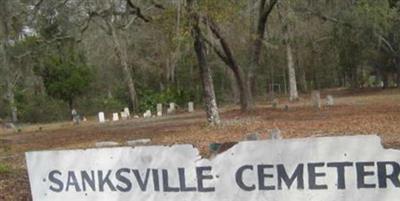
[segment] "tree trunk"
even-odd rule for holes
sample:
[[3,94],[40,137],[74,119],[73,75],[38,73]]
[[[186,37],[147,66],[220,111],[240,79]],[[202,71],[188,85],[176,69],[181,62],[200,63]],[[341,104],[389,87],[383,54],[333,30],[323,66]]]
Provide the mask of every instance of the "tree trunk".
[[400,58],[397,58],[396,60],[397,74],[397,88],[400,88]]
[[6,46],[8,41],[4,40],[2,45],[1,45],[3,56],[3,65],[2,63],[4,70],[5,78],[7,89],[6,97],[9,104],[9,108],[11,113],[11,119],[14,123],[18,122],[18,111],[15,99],[15,95],[14,90],[15,86],[12,81],[11,78],[11,69],[10,64],[8,59],[7,48]]
[[119,59],[121,67],[122,67],[123,73],[125,76],[125,81],[128,87],[129,95],[132,105],[133,112],[136,111],[137,107],[137,95],[134,82],[132,77],[132,73],[129,66],[128,61],[127,52],[126,54],[126,49],[123,49],[120,43],[119,38],[116,31],[113,26],[114,25],[109,25],[111,32],[112,39],[115,47],[115,51],[118,59]]
[[7,82],[7,99],[9,103],[11,115],[11,119],[13,123],[17,123],[18,121],[18,110],[16,105],[14,89],[13,83],[12,85],[8,77]]
[[384,72],[383,73],[383,87],[381,88],[385,89],[389,88],[389,77],[388,73]]
[[221,45],[223,52],[223,53],[217,48],[213,45],[214,49],[217,54],[221,59],[232,71],[236,81],[240,94],[240,100],[241,110],[243,111],[247,111],[249,107],[250,103],[250,96],[251,92],[250,92],[244,79],[243,78],[243,73],[240,67],[237,63],[234,57],[231,49],[228,44],[228,43],[222,35],[216,23],[210,19],[207,19],[207,24],[216,38],[217,38]]
[[200,20],[198,15],[192,11],[193,0],[188,0],[189,13],[191,13],[192,23],[192,33],[194,41],[194,50],[195,50],[198,62],[200,74],[201,79],[203,88],[203,97],[205,104],[208,123],[211,125],[219,125],[221,121],[220,120],[216,99],[213,82],[210,68],[209,67],[206,56],[206,52],[204,39],[202,37],[201,31],[199,26]]
[[289,85],[289,100],[292,101],[299,99],[297,87],[296,74],[294,65],[292,49],[290,44],[288,40],[286,44],[287,56],[288,67]]
[[[11,64],[9,61],[9,56],[7,52],[7,48],[9,41],[10,34],[8,22],[6,21],[5,16],[0,16],[4,18],[1,22],[1,28],[0,28],[3,33],[0,33],[1,34],[3,34],[3,41],[1,41],[1,50],[3,54],[3,61],[2,65],[4,72],[7,89],[6,96],[7,100],[9,104],[11,114],[11,118],[12,122],[16,123],[18,120],[18,111],[15,99],[15,95],[14,91],[15,87],[15,82],[13,82],[11,74],[12,74]],[[2,1],[2,5],[0,5],[2,14],[4,15],[9,14],[6,1]],[[0,73],[1,71],[1,66],[0,68]]]
[[266,26],[269,16],[277,2],[277,0],[270,0],[268,4],[266,1],[268,0],[261,0],[259,7],[259,16],[257,22],[257,26],[256,30],[255,37],[252,41],[252,45],[250,48],[250,54],[249,67],[246,78],[247,91],[249,92],[249,106],[252,107],[254,106],[255,82],[255,71],[259,68],[260,64],[260,60],[262,45],[264,38],[265,38]]
[[196,33],[195,41],[194,45],[198,61],[201,78],[204,92],[204,100],[206,105],[206,109],[208,122],[212,125],[216,125],[220,124],[220,119],[216,100],[214,88],[211,73],[211,71],[208,65],[205,52],[205,44],[201,39]]
[[308,90],[308,86],[306,78],[306,73],[304,67],[304,65],[301,69],[299,79],[300,77],[300,81],[301,87],[302,92],[306,93]]
[[297,84],[295,66],[292,44],[291,43],[291,25],[288,19],[292,12],[291,13],[290,5],[287,5],[287,9],[285,9],[286,17],[284,17],[280,11],[280,5],[278,5],[278,11],[279,17],[283,25],[284,45],[285,43],[286,49],[287,63],[288,71],[289,93],[289,99],[290,101],[294,101],[298,99],[298,95]]
[[359,88],[358,71],[358,67],[352,67],[351,70],[351,86],[354,90],[355,89]]
[[237,82],[235,77],[233,73],[234,72],[228,72],[229,76],[230,83],[232,95],[232,99],[234,104],[238,104],[240,99],[240,94]]

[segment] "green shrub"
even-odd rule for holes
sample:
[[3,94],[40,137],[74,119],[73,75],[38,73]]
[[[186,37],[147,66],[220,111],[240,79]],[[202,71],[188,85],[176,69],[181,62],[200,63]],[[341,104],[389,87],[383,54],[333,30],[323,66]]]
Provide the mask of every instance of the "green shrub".
[[169,88],[161,92],[157,92],[152,90],[143,90],[139,92],[139,111],[143,112],[147,110],[150,110],[155,111],[156,109],[156,104],[161,103],[165,105],[171,102],[173,102],[180,106],[184,107],[187,103],[187,102],[192,101],[194,96],[192,92],[188,91],[178,90],[173,88]]
[[11,167],[5,164],[0,163],[0,174],[4,174],[12,172],[11,171]]
[[24,122],[35,123],[41,123],[48,122],[61,121],[66,120],[70,118],[70,113],[68,110],[68,106],[65,102],[51,98],[52,97],[38,95],[34,96],[25,95],[25,96],[17,96],[18,108],[18,113],[20,121]]

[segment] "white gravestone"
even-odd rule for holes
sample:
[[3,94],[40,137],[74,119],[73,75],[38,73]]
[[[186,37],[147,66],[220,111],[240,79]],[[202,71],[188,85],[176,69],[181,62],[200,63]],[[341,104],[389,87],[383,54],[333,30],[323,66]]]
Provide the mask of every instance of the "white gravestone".
[[98,115],[98,119],[100,123],[104,123],[106,120],[105,121],[105,116],[104,112],[99,112]]
[[130,118],[130,112],[128,107],[125,107],[124,109],[125,115],[126,113],[127,118]]
[[157,104],[157,116],[160,117],[162,116],[163,109],[163,105],[161,104]]
[[194,103],[193,102],[189,102],[188,105],[188,112],[190,113],[194,112]]
[[175,108],[175,103],[170,103],[169,106],[168,110],[167,108],[167,113],[170,114],[171,114],[175,113],[176,107]]
[[326,98],[326,104],[329,106],[334,106],[334,99],[332,95],[328,95]]
[[117,113],[113,113],[112,121],[119,121],[119,114]]
[[204,201],[258,201],[262,200],[285,201],[398,201],[400,194],[400,150],[382,148],[380,137],[374,136],[352,136],[350,137],[333,137],[298,139],[257,141],[240,142],[212,159],[202,158],[198,149],[190,145],[128,147],[78,150],[29,152],[26,156],[33,201],[63,201],[67,200],[102,201],[185,201],[189,200]]
[[152,116],[151,111],[149,110],[147,110],[143,115],[144,118],[151,118]]
[[125,111],[121,111],[123,112],[120,112],[121,119],[123,120],[127,120],[128,118],[128,116],[126,112]]

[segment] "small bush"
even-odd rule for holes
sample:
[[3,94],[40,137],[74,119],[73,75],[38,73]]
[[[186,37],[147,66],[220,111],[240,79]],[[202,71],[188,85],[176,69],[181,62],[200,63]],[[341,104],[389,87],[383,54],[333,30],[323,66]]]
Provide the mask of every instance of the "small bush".
[[158,103],[167,104],[171,102],[173,102],[177,104],[178,105],[182,106],[186,105],[188,101],[193,101],[193,97],[194,97],[191,92],[189,92],[181,90],[171,89],[171,88],[161,92],[157,92],[152,90],[146,90],[140,91],[139,96],[139,111],[143,112],[147,110],[151,110],[154,111],[156,110],[156,106]]
[[18,109],[20,121],[24,122],[35,123],[39,123],[59,121],[68,120],[70,112],[68,110],[68,106],[65,102],[53,99],[47,96],[35,96],[27,97],[29,96],[19,97],[18,104]]

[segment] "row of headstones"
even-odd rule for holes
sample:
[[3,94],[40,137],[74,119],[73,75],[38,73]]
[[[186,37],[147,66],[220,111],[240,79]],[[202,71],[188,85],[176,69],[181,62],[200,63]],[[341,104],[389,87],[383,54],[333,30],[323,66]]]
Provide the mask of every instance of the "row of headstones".
[[[316,91],[312,91],[311,96],[311,102],[312,106],[318,109],[321,109],[323,104],[323,101],[321,100],[321,96],[319,91],[315,90]],[[325,105],[328,106],[334,106],[335,102],[334,103],[334,99],[332,95],[327,95],[325,99]],[[272,103],[272,107],[275,109],[278,108],[278,103],[279,105],[278,99],[274,99]],[[286,104],[284,109],[286,110],[290,109],[288,108],[289,106],[287,105]]]
[[[130,119],[130,113],[129,108],[125,107],[124,110],[119,113],[113,113],[112,117],[112,121],[119,121],[120,119],[125,120]],[[169,106],[169,108],[167,108],[167,114],[171,114],[175,113],[176,109],[176,104],[174,103],[170,103]],[[99,112],[98,115],[98,119],[100,123],[102,123],[106,122],[105,112]],[[163,115],[163,105],[161,104],[157,104],[157,115],[158,117],[162,117]],[[152,115],[151,110],[147,110],[143,115],[144,118],[149,118],[154,117],[156,116]],[[189,102],[188,105],[188,112],[190,113],[194,112],[194,104],[193,102]],[[139,116],[135,115],[134,118],[139,118]]]
[[[130,111],[128,107],[126,107],[119,113],[113,113],[112,117],[112,121],[119,121],[121,116],[122,121],[123,120],[126,120],[130,118]],[[105,113],[103,112],[99,112],[98,115],[98,121],[101,123],[105,123],[106,121]]]
[[[158,117],[162,117],[163,115],[163,104],[159,103],[156,108],[156,116]],[[169,106],[169,108],[167,108],[167,114],[174,114],[176,111],[176,104],[174,103],[170,103]],[[190,113],[194,112],[194,104],[193,102],[189,102],[187,111]],[[147,110],[143,115],[144,118],[156,117],[154,116],[152,116],[151,110]]]

